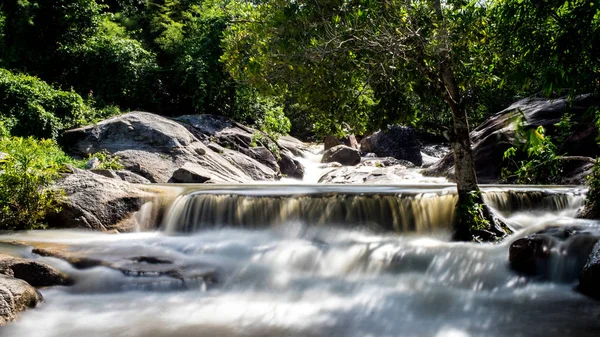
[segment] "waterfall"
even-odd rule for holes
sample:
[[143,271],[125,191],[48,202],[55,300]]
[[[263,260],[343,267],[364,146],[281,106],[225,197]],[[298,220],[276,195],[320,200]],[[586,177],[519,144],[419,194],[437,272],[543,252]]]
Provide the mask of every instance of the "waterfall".
[[[258,186],[254,189],[232,191],[227,186],[213,189],[191,190],[175,199],[168,212],[163,227],[168,232],[194,232],[204,228],[227,227],[259,228],[275,226],[288,223],[298,223],[314,225],[335,225],[347,228],[364,227],[377,231],[428,233],[450,229],[457,200],[452,188],[431,186],[416,188],[406,187],[384,188],[373,186],[364,186],[359,189],[355,186],[343,186],[334,186],[313,187],[309,189],[295,189],[289,186],[283,189],[277,186]],[[491,187],[483,189],[484,198],[489,205],[503,216],[522,211],[560,211],[569,210],[574,212],[583,205],[584,197],[583,191],[573,188],[536,189],[530,188],[502,188]]]

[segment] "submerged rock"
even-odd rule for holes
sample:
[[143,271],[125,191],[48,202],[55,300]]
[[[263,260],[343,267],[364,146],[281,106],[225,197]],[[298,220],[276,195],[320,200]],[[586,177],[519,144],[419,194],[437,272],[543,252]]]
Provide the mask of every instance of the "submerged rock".
[[18,313],[29,308],[34,308],[39,303],[43,301],[43,297],[38,291],[24,280],[2,275],[0,275],[0,326],[4,325],[9,322],[15,319]]
[[70,285],[73,281],[65,275],[54,268],[40,262],[17,258],[3,254],[0,254],[0,274],[24,280],[34,287],[40,287],[60,285]]
[[563,282],[570,282],[576,280],[584,266],[593,247],[600,238],[600,233],[585,228],[573,227],[555,227],[518,239],[512,243],[509,250],[509,259],[511,267],[517,271],[524,274],[538,277],[542,279]]
[[347,146],[343,145],[337,145],[324,152],[321,163],[337,162],[345,166],[353,166],[359,164],[361,160],[360,152],[357,150]]
[[379,157],[392,157],[397,159],[410,161],[417,166],[422,166],[421,145],[414,130],[406,126],[392,126],[387,130],[375,132],[373,135],[363,138],[360,143],[361,151],[374,153]]

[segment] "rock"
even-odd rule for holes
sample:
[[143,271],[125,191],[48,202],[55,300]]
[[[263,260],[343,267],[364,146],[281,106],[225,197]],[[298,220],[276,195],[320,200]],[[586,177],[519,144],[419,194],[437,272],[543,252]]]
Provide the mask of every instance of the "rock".
[[375,157],[368,157],[370,158],[363,159],[361,163],[357,166],[387,167],[396,166],[404,168],[414,168],[415,166],[411,161],[401,160],[390,157],[381,158]]
[[229,162],[243,171],[248,175],[254,180],[258,181],[262,181],[275,180],[278,176],[278,174],[270,168],[256,160],[255,160],[250,157],[246,156],[239,152],[227,150],[222,153],[222,157],[229,161]]
[[34,261],[13,257],[0,253],[0,274],[24,280],[34,287],[40,287],[60,285],[71,285],[73,281],[57,270],[45,264]]
[[149,184],[150,182],[149,180],[139,175],[129,171],[125,170],[120,170],[116,171],[116,173],[121,179],[121,180],[134,184]]
[[43,301],[42,295],[34,288],[25,281],[11,277],[0,275],[0,327],[15,319],[18,313],[29,308],[33,308]]
[[600,238],[600,232],[578,227],[552,227],[537,233],[518,239],[511,244],[509,251],[509,260],[512,268],[521,273],[532,276],[536,276],[542,279],[563,282],[568,282],[577,279],[594,245]]
[[135,277],[154,277],[162,275],[181,280],[201,278],[210,282],[216,282],[217,276],[217,270],[213,266],[205,265],[191,264],[184,262],[176,262],[170,256],[148,255],[144,255],[140,256],[136,250],[115,248],[108,250],[101,246],[88,245],[84,247],[76,245],[69,246],[45,244],[44,247],[34,247],[32,252],[42,256],[49,256],[64,260],[68,262],[76,268],[81,269],[86,269],[100,266],[117,270],[125,275]]
[[301,141],[293,137],[286,135],[280,135],[276,141],[277,144],[280,149],[280,151],[285,150],[289,152],[295,156],[299,156],[299,157],[303,156],[303,152],[308,150],[309,146]]
[[105,150],[111,154],[118,156],[125,169],[141,176],[154,183],[167,183],[174,172],[188,162],[200,165],[212,173],[215,179],[227,182],[243,182],[252,180],[248,175],[208,148],[194,135],[178,122],[146,112],[133,112],[108,119],[92,126],[66,131],[63,140],[63,145],[69,153],[81,156]]
[[278,162],[281,172],[281,174],[286,176],[292,178],[302,179],[304,175],[305,170],[303,165],[298,161],[292,158],[292,154],[284,151],[280,153],[280,158]]
[[91,157],[93,158],[89,159],[85,166],[85,168],[89,170],[96,169],[100,166],[101,162],[100,161],[97,157]]
[[360,152],[357,150],[344,145],[338,145],[331,148],[324,153],[322,159],[321,163],[337,162],[343,165],[348,166],[353,166],[359,164],[361,160]]
[[113,170],[105,169],[91,169],[90,172],[109,178],[117,179],[121,179],[120,178]]
[[158,194],[158,190],[152,192],[121,180],[108,178],[87,171],[77,170],[70,174],[66,175],[56,183],[55,188],[64,191],[65,196],[61,211],[57,214],[50,215],[46,220],[50,227],[57,228],[83,228],[106,231],[115,229],[119,231],[132,231],[137,225],[134,216],[147,199],[154,197]]
[[420,149],[421,145],[414,130],[412,128],[404,126],[391,126],[388,130],[375,132],[373,135],[363,138],[360,143],[361,152],[372,152],[381,157],[391,157],[403,160],[407,160],[418,166],[422,166],[422,159]]
[[324,151],[326,151],[336,146],[344,144],[334,136],[332,135],[327,135],[323,140],[324,147]]
[[401,177],[395,174],[396,167],[379,168],[370,166],[362,166],[358,167],[344,167],[331,170],[322,175],[318,182],[320,183],[343,184],[395,184],[405,182]]
[[595,245],[590,253],[586,262],[579,277],[579,281],[578,290],[582,293],[597,299],[600,299],[600,240]]
[[[581,95],[573,98],[566,97],[551,99],[536,96],[528,97],[513,104],[506,109],[490,117],[483,123],[471,131],[470,135],[478,179],[480,183],[494,183],[499,181],[501,177],[501,171],[504,166],[503,159],[504,152],[509,148],[515,145],[515,128],[514,117],[521,113],[524,117],[524,127],[529,128],[535,128],[539,126],[546,128],[547,134],[551,136],[555,134],[555,125],[565,113],[573,113],[576,131],[561,147],[561,151],[571,156],[584,156],[594,158],[600,153],[599,148],[596,143],[597,129],[592,120],[586,117],[586,112],[590,106],[597,104],[597,100],[590,95]],[[577,163],[573,162],[564,162],[566,166],[562,175],[555,178],[556,183],[567,183],[583,184],[591,166],[586,161]],[[426,171],[428,175],[440,175],[452,178],[454,174],[454,161],[453,154],[449,153]]]
[[[202,166],[192,163],[186,163],[180,168],[175,171],[172,176],[169,182],[174,183],[205,183],[213,178],[213,174]],[[220,182],[218,179],[216,182]]]
[[277,159],[270,150],[263,146],[259,146],[248,149],[251,154],[249,157],[254,159],[263,164],[275,172],[279,172],[280,169],[277,163]]

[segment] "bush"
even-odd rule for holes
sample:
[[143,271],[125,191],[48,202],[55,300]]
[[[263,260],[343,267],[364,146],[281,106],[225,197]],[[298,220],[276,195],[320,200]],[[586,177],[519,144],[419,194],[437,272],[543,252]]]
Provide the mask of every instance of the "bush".
[[94,120],[96,111],[85,103],[82,97],[73,91],[60,91],[45,82],[35,77],[21,74],[14,74],[4,69],[0,69],[0,119],[5,129],[15,136],[33,136],[37,138],[45,138],[56,139],[62,130],[78,126]]
[[0,176],[0,229],[6,229],[15,230],[44,228],[43,220],[48,214],[57,213],[60,209],[60,201],[61,193],[51,189],[52,182],[59,177],[60,170],[68,163],[73,161],[51,140],[37,140],[31,137],[27,138],[15,137],[3,137],[0,141],[0,152],[4,153],[0,165],[2,172]]

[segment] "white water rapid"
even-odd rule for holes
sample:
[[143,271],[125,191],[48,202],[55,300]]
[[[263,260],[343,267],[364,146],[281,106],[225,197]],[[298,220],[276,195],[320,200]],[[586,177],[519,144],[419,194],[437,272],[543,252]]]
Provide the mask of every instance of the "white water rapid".
[[[40,289],[46,300],[40,307],[22,313],[17,321],[0,328],[2,337],[234,337],[322,337],[437,337],[600,336],[600,304],[574,291],[574,280],[559,282],[542,281],[518,275],[508,266],[508,247],[515,239],[544,228],[559,225],[599,226],[593,222],[573,219],[575,212],[582,204],[585,191],[572,187],[484,186],[485,198],[516,232],[499,245],[448,242],[454,200],[453,185],[346,186],[274,184],[270,185],[188,186],[165,213],[162,227],[159,231],[124,234],[108,234],[78,231],[52,230],[0,235],[0,251],[45,262],[70,275],[75,281],[74,286]],[[63,259],[35,254],[32,248],[59,251],[72,256],[104,260],[103,264],[76,268]]]

